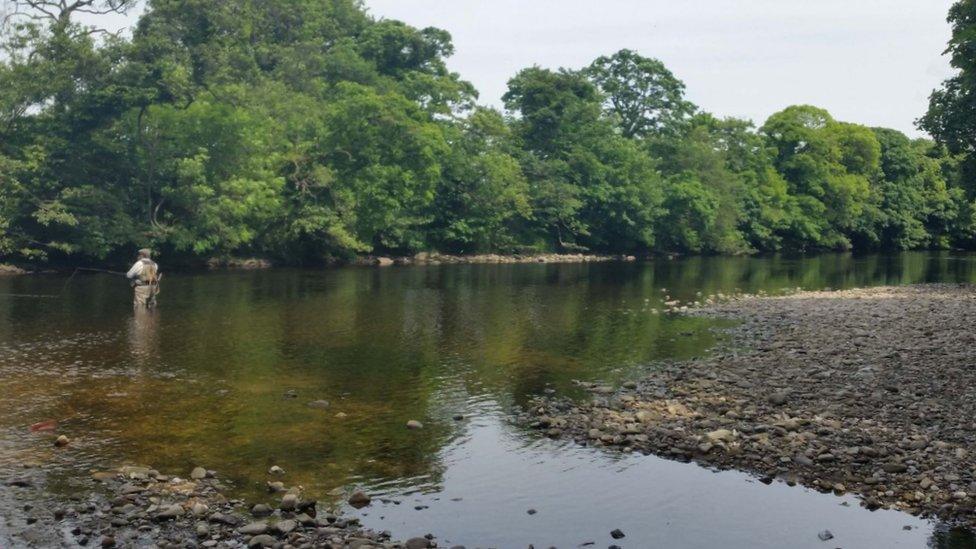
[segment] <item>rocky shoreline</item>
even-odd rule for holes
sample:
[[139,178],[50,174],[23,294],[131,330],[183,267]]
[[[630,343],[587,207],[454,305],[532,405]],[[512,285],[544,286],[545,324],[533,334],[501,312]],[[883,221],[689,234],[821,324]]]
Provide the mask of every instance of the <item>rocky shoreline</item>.
[[[8,476],[0,486],[0,502],[4,508],[15,512],[0,521],[0,546],[22,547],[79,546],[110,548],[114,547],[205,548],[348,548],[421,549],[438,546],[432,535],[400,542],[392,540],[389,532],[377,532],[362,528],[357,519],[324,510],[315,500],[307,499],[300,487],[287,487],[280,481],[268,482],[268,502],[250,505],[225,496],[226,487],[216,472],[199,467],[187,472],[187,478],[165,475],[149,467],[127,466],[115,470],[94,472],[88,480],[89,487],[80,494],[65,499],[47,493],[27,467],[21,475]],[[370,496],[357,491],[349,499],[350,506],[359,507],[370,505]]]
[[431,252],[422,252],[411,256],[386,257],[376,256],[368,256],[359,258],[353,261],[354,265],[366,266],[421,265],[464,264],[509,264],[532,263],[593,263],[617,261],[622,262],[633,262],[637,260],[636,256],[627,255],[567,254],[550,253],[546,254],[513,254],[509,255],[499,254],[454,255]]
[[868,509],[889,508],[976,528],[976,331],[976,286],[943,284],[797,293],[778,297],[749,296],[706,301],[698,306],[675,305],[670,312],[740,320],[721,349],[701,359],[653,365],[645,378],[616,387],[582,383],[594,396],[583,403],[556,396],[538,397],[518,419],[554,438],[571,438],[583,445],[625,452],[641,452],[713,467],[749,471],[768,483],[779,480],[828,492],[857,494]]

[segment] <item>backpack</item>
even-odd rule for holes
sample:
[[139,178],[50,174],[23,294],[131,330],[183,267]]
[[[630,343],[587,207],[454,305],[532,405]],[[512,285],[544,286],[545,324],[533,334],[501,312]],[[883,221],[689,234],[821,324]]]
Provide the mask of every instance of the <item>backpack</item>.
[[139,276],[140,282],[147,285],[154,285],[158,283],[158,265],[150,259],[145,258],[141,260],[144,266]]

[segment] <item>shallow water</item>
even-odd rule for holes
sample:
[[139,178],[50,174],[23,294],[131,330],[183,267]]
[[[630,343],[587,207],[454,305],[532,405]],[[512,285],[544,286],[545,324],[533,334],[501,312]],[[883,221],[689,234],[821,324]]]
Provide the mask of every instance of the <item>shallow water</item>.
[[[28,462],[43,465],[51,490],[70,493],[89,470],[125,464],[148,464],[166,472],[188,473],[195,464],[218,470],[241,496],[263,500],[270,465],[285,468],[285,483],[303,485],[310,496],[339,504],[343,492],[361,486],[377,496],[374,506],[355,512],[367,525],[406,537],[432,532],[443,542],[496,547],[610,545],[612,528],[624,530],[621,547],[974,547],[973,537],[896,512],[867,512],[854,500],[776,484],[766,486],[739,472],[714,473],[700,467],[637,455],[623,456],[539,438],[510,424],[511,408],[543,390],[574,393],[573,379],[614,383],[637,375],[656,360],[689,358],[705,352],[721,339],[720,325],[708,320],[657,314],[667,297],[693,301],[700,294],[830,288],[932,281],[976,281],[976,256],[920,253],[883,257],[820,256],[811,258],[698,258],[642,264],[432,266],[166,275],[159,311],[134,316],[126,284],[106,275],[51,276],[0,278],[0,471]],[[68,451],[53,451],[49,432],[30,432],[29,425],[56,420],[57,431],[74,439]],[[424,422],[425,429],[411,432],[403,427],[410,418]],[[837,537],[826,544],[816,536],[827,528]],[[329,400],[328,409],[309,408],[309,401]],[[60,294],[59,298],[21,297]]]

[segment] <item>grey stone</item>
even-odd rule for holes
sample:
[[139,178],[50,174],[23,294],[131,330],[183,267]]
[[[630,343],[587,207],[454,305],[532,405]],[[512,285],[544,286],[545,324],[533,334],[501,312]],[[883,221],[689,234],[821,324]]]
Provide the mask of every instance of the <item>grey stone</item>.
[[280,506],[281,510],[294,510],[297,506],[299,499],[297,495],[289,493],[285,495],[282,499]]
[[266,533],[268,529],[267,523],[263,521],[259,521],[255,522],[249,523],[239,528],[238,531],[242,534],[254,536]]
[[275,538],[266,534],[262,534],[251,537],[248,541],[246,545],[250,548],[266,547],[270,547],[274,546],[276,542]]
[[173,504],[163,508],[155,514],[154,519],[157,521],[173,520],[182,515],[184,511],[182,506],[178,504]]

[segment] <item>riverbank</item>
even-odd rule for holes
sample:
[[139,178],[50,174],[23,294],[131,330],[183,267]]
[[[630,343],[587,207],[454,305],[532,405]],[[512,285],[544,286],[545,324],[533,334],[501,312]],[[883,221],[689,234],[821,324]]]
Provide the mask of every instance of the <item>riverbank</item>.
[[555,396],[538,398],[519,419],[555,438],[569,437],[584,445],[629,452],[638,451],[719,468],[751,471],[768,483],[776,479],[829,492],[858,494],[867,508],[891,508],[972,527],[976,526],[976,400],[971,397],[976,382],[976,332],[976,286],[942,284],[799,293],[778,297],[743,297],[690,309],[688,314],[739,320],[723,350],[697,360],[659,364],[644,378],[618,388],[584,383],[595,397],[582,403]]
[[410,256],[385,257],[375,256],[369,256],[356,259],[351,264],[358,265],[386,266],[399,265],[481,264],[557,263],[587,263],[619,261],[624,262],[633,262],[637,260],[636,256],[630,255],[568,254],[514,254],[510,255],[498,254],[453,255],[428,252],[423,252]]
[[[332,259],[325,261],[326,265],[333,267],[350,266],[363,266],[386,267],[397,265],[439,265],[470,264],[474,265],[489,264],[517,264],[536,263],[551,264],[574,263],[636,262],[638,257],[631,255],[566,254],[549,253],[545,254],[514,254],[510,255],[498,254],[455,255],[430,252],[422,252],[411,256],[363,256],[351,259]],[[266,258],[232,258],[212,258],[194,267],[212,271],[249,271],[270,269],[281,266]],[[9,276],[44,273],[49,274],[56,271],[31,265],[18,266],[9,264],[0,264],[0,276]],[[672,254],[665,257],[671,259],[678,257]],[[65,268],[65,272],[70,272],[72,268]]]
[[[187,472],[185,477],[165,475],[149,467],[126,466],[115,470],[94,472],[87,479],[74,479],[75,483],[87,486],[79,494],[67,499],[53,496],[43,489],[43,476],[26,467],[19,475],[5,475],[0,492],[0,506],[6,510],[0,526],[0,545],[41,547],[58,546],[122,547],[149,546],[165,548],[210,547],[317,547],[419,549],[436,546],[432,536],[399,542],[391,540],[389,532],[378,532],[363,528],[357,518],[346,518],[305,497],[301,486],[288,487],[283,481],[269,481],[267,502],[249,504],[237,499],[228,499],[218,473],[199,467]],[[370,498],[359,491],[350,497],[350,505],[369,506]]]

